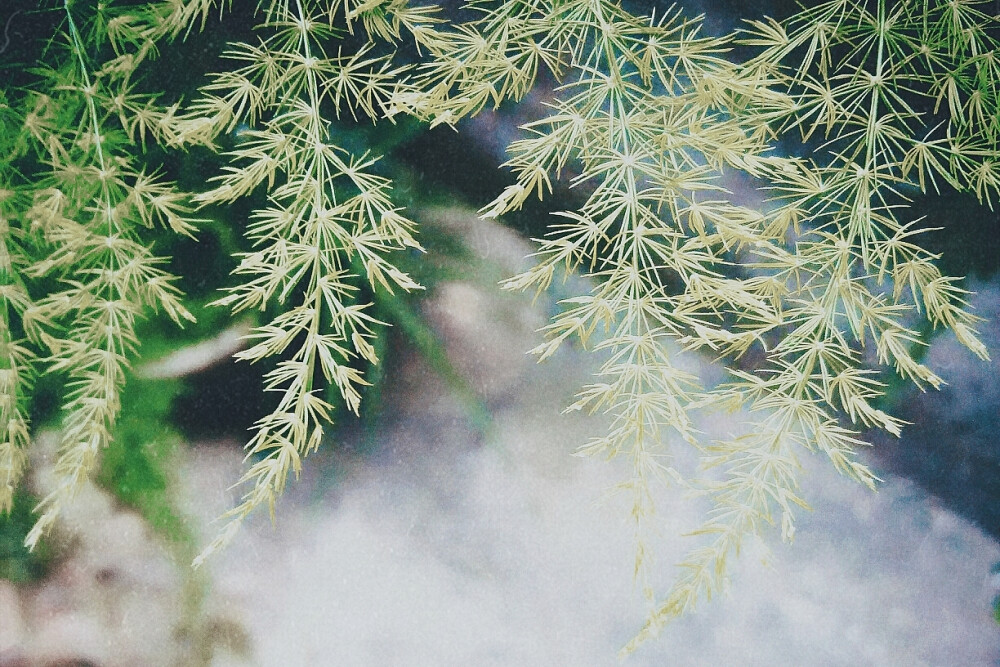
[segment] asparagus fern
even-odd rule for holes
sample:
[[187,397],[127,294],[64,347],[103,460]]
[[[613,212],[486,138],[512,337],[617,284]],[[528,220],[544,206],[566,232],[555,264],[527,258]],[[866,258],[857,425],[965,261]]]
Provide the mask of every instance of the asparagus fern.
[[[273,510],[289,476],[322,441],[333,411],[325,385],[356,413],[365,381],[358,362],[378,363],[373,340],[382,326],[358,289],[418,290],[392,253],[421,247],[374,155],[340,147],[332,126],[339,118],[385,123],[407,114],[432,125],[449,125],[538,89],[540,77],[556,81],[544,116],[526,124],[507,150],[513,182],[480,212],[497,219],[566,181],[581,194],[579,205],[556,214],[527,271],[503,281],[504,289],[543,291],[567,271],[587,275],[593,289],[564,300],[535,353],[544,360],[570,339],[601,353],[597,375],[568,409],[608,413],[610,427],[579,450],[586,455],[628,458],[632,473],[621,485],[630,494],[636,539],[636,574],[654,605],[647,624],[624,652],[724,587],[729,564],[745,538],[775,523],[790,541],[796,512],[808,504],[796,478],[804,453],[819,452],[844,474],[873,489],[878,480],[857,456],[864,430],[874,426],[899,436],[904,423],[879,408],[889,374],[935,389],[945,381],[919,361],[921,321],[951,331],[975,356],[987,358],[959,278],[942,275],[919,239],[926,227],[910,205],[913,196],[948,189],[971,192],[991,207],[1000,185],[997,22],[977,0],[833,0],[802,9],[786,22],[757,17],[731,36],[706,37],[699,21],[673,9],[656,17],[634,16],[612,0],[475,0],[473,20],[451,25],[437,9],[400,0],[260,0],[255,41],[230,44],[223,65],[189,101],[139,93],[160,49],[172,48],[229,8],[216,0],[166,0],[141,8],[110,1],[90,7],[63,0],[61,26],[46,51],[47,65],[30,91],[3,91],[0,181],[0,509],[8,509],[30,445],[24,406],[34,372],[65,372],[67,391],[57,490],[45,499],[28,543],[35,544],[90,473],[114,426],[126,369],[137,345],[135,320],[159,309],[179,324],[190,316],[145,231],[158,223],[178,234],[197,234],[197,208],[265,196],[243,229],[250,246],[216,305],[265,313],[238,359],[273,364],[264,378],[278,405],[258,421],[249,444],[243,498],[198,562],[232,538],[242,521],[262,504]],[[662,596],[648,585],[651,557],[644,535],[655,516],[654,489],[660,483],[684,485],[714,503],[672,588]],[[142,162],[148,141],[168,151],[229,143],[221,170],[203,192],[186,193],[157,176]],[[700,414],[743,409],[752,424],[745,433],[713,442],[695,427]],[[728,369],[727,379],[713,385],[685,369],[684,355],[708,353]],[[733,173],[759,184],[761,204],[742,204],[725,189]],[[669,446],[695,447],[706,474],[675,470]]]

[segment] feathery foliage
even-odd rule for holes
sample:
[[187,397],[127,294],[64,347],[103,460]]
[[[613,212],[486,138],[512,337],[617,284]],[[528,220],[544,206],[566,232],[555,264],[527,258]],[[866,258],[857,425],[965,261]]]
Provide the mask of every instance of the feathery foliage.
[[[278,404],[253,427],[241,500],[198,562],[232,538],[243,520],[262,504],[273,510],[289,476],[322,441],[333,411],[326,385],[355,413],[360,408],[361,362],[378,363],[374,341],[382,325],[361,293],[420,289],[392,254],[420,246],[372,155],[338,145],[336,121],[389,122],[404,115],[447,126],[557,81],[543,117],[528,123],[508,150],[513,183],[481,210],[484,217],[501,218],[565,179],[580,193],[579,206],[560,212],[537,248],[534,266],[502,283],[509,290],[544,290],[567,271],[585,274],[594,288],[564,300],[535,353],[544,360],[570,339],[601,353],[598,373],[569,409],[608,413],[609,430],[580,448],[584,455],[628,458],[632,473],[621,485],[631,499],[636,541],[635,571],[654,610],[626,653],[664,624],[724,588],[730,561],[746,538],[775,523],[790,541],[797,509],[808,507],[796,479],[803,453],[819,452],[844,474],[874,489],[877,479],[857,456],[863,430],[874,426],[899,436],[903,423],[879,408],[889,374],[935,389],[945,381],[918,361],[922,322],[950,331],[977,356],[986,358],[959,279],[942,275],[919,242],[925,226],[909,205],[914,195],[948,189],[971,192],[991,207],[1000,187],[998,22],[977,0],[833,0],[804,8],[784,23],[761,17],[731,36],[706,37],[699,22],[673,9],[654,18],[636,17],[611,0],[475,0],[473,20],[450,25],[435,8],[397,0],[260,0],[254,41],[229,44],[220,68],[191,99],[166,101],[139,91],[155,56],[229,9],[216,0],[166,0],[141,7],[111,1],[92,6],[63,0],[63,19],[34,85],[0,100],[0,315],[0,509],[8,509],[30,445],[24,406],[34,372],[64,372],[67,388],[56,491],[46,498],[28,542],[34,546],[91,471],[114,426],[126,369],[136,350],[135,320],[159,309],[178,324],[191,317],[148,241],[151,226],[195,235],[198,208],[266,196],[244,229],[251,246],[216,305],[265,314],[238,359],[272,364],[264,379]],[[644,535],[655,512],[654,487],[672,483],[709,498],[713,505],[673,586],[662,598],[647,582],[652,559]],[[144,162],[147,141],[165,150],[229,145],[208,190],[188,194],[162,179]],[[751,421],[745,433],[711,442],[695,426],[701,414],[745,410]],[[727,379],[712,386],[685,368],[684,356],[709,352],[728,369]],[[668,440],[694,446],[706,473],[691,475],[671,466]],[[725,189],[737,173],[756,183],[764,201],[748,206]]]
[[329,114],[358,113],[374,118],[391,92],[390,84],[397,75],[388,58],[370,54],[366,47],[349,56],[327,54],[337,31],[334,12],[319,13],[315,3],[273,3],[262,27],[270,33],[257,45],[236,45],[224,54],[240,66],[216,76],[196,102],[177,119],[179,141],[209,141],[247,121],[254,125],[240,133],[240,144],[229,155],[233,165],[215,179],[215,187],[195,197],[201,203],[229,203],[267,183],[270,206],[255,213],[248,230],[256,250],[243,256],[235,273],[248,278],[216,303],[239,310],[286,304],[279,314],[249,335],[254,345],[236,355],[240,360],[257,361],[295,350],[266,375],[266,389],[281,393],[278,407],[258,423],[248,447],[250,455],[262,454],[242,478],[250,488],[210,550],[225,543],[246,516],[262,503],[272,508],[291,471],[299,472],[301,458],[319,446],[331,409],[315,385],[318,374],[336,387],[350,410],[358,412],[363,377],[350,363],[356,356],[377,364],[374,348],[369,341],[378,322],[353,297],[351,261],[355,256],[372,288],[416,290],[419,286],[384,257],[391,249],[420,248],[411,234],[412,222],[401,216],[389,197],[389,181],[369,171],[376,158],[350,155],[331,138]]
[[[26,95],[23,122],[15,133],[14,157],[31,152],[41,169],[12,194],[24,207],[14,213],[20,227],[9,226],[8,245],[29,242],[32,247],[18,247],[11,264],[7,331],[14,331],[14,315],[39,352],[47,371],[65,373],[67,390],[61,443],[55,471],[62,482],[40,505],[41,515],[26,540],[33,547],[93,470],[100,452],[107,446],[119,406],[125,369],[138,341],[134,334],[135,320],[149,311],[161,310],[176,322],[190,318],[161,263],[140,235],[140,229],[161,223],[182,234],[192,229],[184,196],[135,161],[133,139],[144,137],[145,128],[139,119],[153,116],[148,98],[131,95],[132,75],[153,48],[156,25],[151,14],[143,24],[128,13],[97,15],[82,34],[69,1],[65,2],[64,28],[49,44],[53,64],[40,72],[43,85]],[[11,415],[5,422],[9,470],[17,472],[27,434],[18,406],[23,400],[16,390],[30,352],[11,335],[8,349],[11,392],[6,394]],[[111,47],[106,60],[95,63],[92,45],[106,40]],[[46,283],[47,291],[33,299],[23,280]],[[17,178],[15,162],[9,170]]]

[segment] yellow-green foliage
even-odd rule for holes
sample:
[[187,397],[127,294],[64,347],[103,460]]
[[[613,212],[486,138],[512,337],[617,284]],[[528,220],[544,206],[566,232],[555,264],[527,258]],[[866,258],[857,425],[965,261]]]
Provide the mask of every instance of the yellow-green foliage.
[[[196,208],[266,193],[267,205],[254,212],[243,231],[252,242],[218,306],[265,311],[271,319],[251,332],[243,361],[277,360],[265,384],[280,397],[276,409],[256,424],[242,500],[200,560],[232,538],[243,519],[261,504],[272,508],[288,477],[321,442],[332,411],[321,389],[333,385],[348,408],[357,412],[363,378],[356,360],[378,361],[371,340],[381,325],[357,295],[357,280],[387,291],[420,288],[393,260],[393,252],[418,246],[415,227],[392,201],[391,182],[371,169],[378,157],[347,152],[330,132],[331,121],[344,116],[385,123],[406,114],[432,124],[450,124],[533,91],[542,71],[559,82],[542,117],[527,124],[508,150],[514,182],[481,210],[485,217],[501,217],[565,178],[582,193],[583,205],[557,214],[530,269],[503,282],[507,289],[545,289],[567,270],[588,275],[593,289],[563,301],[536,352],[542,360],[571,338],[602,353],[598,375],[570,408],[606,412],[611,427],[581,448],[582,453],[630,460],[637,575],[655,606],[646,626],[625,651],[721,588],[743,539],[776,522],[791,540],[796,509],[806,506],[798,487],[799,456],[818,451],[843,473],[872,488],[878,481],[856,457],[860,429],[874,426],[898,435],[903,423],[878,408],[887,372],[935,389],[944,381],[918,361],[920,319],[949,330],[976,355],[986,359],[958,279],[942,276],[919,242],[919,214],[908,207],[909,197],[942,187],[972,192],[989,205],[1000,186],[997,23],[976,0],[837,0],[809,6],[783,24],[760,16],[733,36],[705,37],[698,22],[673,11],[651,18],[633,16],[611,0],[499,0],[472,2],[473,21],[450,25],[436,9],[399,0],[259,0],[255,42],[230,44],[221,69],[190,100],[169,102],[135,92],[158,49],[184,49],[180,39],[228,11],[216,0],[167,0],[146,6],[64,1],[62,27],[47,52],[48,67],[28,95],[6,91],[0,190],[2,269],[0,508],[8,508],[30,444],[23,407],[32,372],[63,371],[69,379],[57,486],[28,539],[34,545],[92,470],[114,424],[126,365],[135,350],[134,320],[158,308],[180,323],[189,315],[143,235],[158,222],[181,234],[197,234]],[[649,589],[644,529],[654,514],[652,487],[674,481],[711,498],[713,506],[672,588],[664,596]],[[171,151],[193,145],[215,147],[223,137],[235,137],[224,168],[203,192],[184,194],[139,165],[147,141]],[[753,426],[726,441],[707,441],[695,427],[695,412],[740,409]],[[685,369],[676,356],[697,350],[710,353],[729,366],[728,379],[711,387]],[[670,467],[671,433],[695,448],[710,476],[693,479]],[[723,187],[733,173],[754,179],[768,200],[758,207],[739,204]],[[406,63],[395,51],[405,42],[420,62]],[[738,371],[735,362],[748,353],[755,362]]]

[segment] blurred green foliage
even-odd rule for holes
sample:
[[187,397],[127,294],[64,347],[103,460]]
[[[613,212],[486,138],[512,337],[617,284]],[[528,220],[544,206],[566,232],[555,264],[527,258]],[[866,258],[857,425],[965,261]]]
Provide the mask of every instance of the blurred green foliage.
[[39,499],[22,490],[15,493],[12,511],[6,516],[0,516],[0,579],[4,579],[17,583],[27,583],[43,577],[53,559],[52,545],[45,543],[30,552],[24,544],[24,538],[36,520],[31,512]]
[[122,409],[111,443],[102,456],[97,482],[112,493],[122,503],[139,511],[159,534],[173,541],[193,542],[192,534],[172,501],[170,471],[176,468],[177,449],[181,443],[180,436],[170,423],[170,414],[173,402],[182,385],[181,380],[169,379],[150,380],[133,377],[128,382],[129,390],[124,393]]

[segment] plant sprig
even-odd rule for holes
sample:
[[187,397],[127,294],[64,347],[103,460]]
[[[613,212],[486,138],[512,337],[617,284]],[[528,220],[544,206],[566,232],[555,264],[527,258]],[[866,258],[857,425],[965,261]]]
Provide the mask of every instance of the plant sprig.
[[[830,0],[804,8],[784,22],[756,18],[734,35],[707,37],[698,21],[672,9],[657,18],[634,16],[613,0],[474,0],[475,19],[452,25],[437,9],[400,0],[260,0],[255,40],[228,45],[225,63],[191,100],[167,100],[138,91],[158,48],[198,31],[230,5],[216,0],[166,0],[141,8],[109,2],[89,11],[63,0],[64,29],[51,43],[38,86],[16,101],[1,99],[0,175],[0,510],[8,509],[30,445],[24,406],[34,367],[66,373],[68,389],[57,485],[28,541],[34,545],[91,472],[119,411],[124,371],[136,348],[135,320],[157,309],[179,323],[190,317],[142,229],[159,224],[177,235],[196,231],[195,208],[258,199],[244,230],[250,244],[216,306],[264,313],[238,359],[269,365],[264,380],[277,405],[253,427],[241,500],[196,564],[230,540],[246,517],[263,504],[273,511],[289,477],[324,439],[336,400],[357,413],[366,364],[378,363],[374,338],[383,326],[359,289],[418,290],[392,253],[417,248],[417,224],[402,214],[376,156],[341,146],[334,122],[389,122],[405,113],[432,125],[449,125],[539,90],[538,79],[557,82],[542,116],[527,123],[507,149],[513,182],[480,210],[484,217],[501,218],[566,182],[580,194],[537,240],[534,266],[502,282],[505,289],[542,291],[571,271],[587,276],[592,289],[563,300],[534,353],[545,360],[571,339],[599,353],[597,373],[568,409],[607,413],[608,429],[581,447],[580,454],[629,460],[631,473],[623,482],[635,535],[635,574],[653,609],[645,626],[622,651],[627,654],[666,623],[725,588],[731,561],[747,537],[776,524],[787,541],[809,493],[797,481],[803,455],[818,452],[843,474],[873,489],[878,481],[858,455],[866,428],[899,435],[905,423],[883,410],[889,374],[935,390],[946,380],[921,361],[922,329],[947,329],[976,356],[987,358],[960,279],[942,274],[920,236],[927,226],[911,209],[912,198],[949,189],[973,193],[989,207],[1000,190],[999,25],[980,0]],[[677,484],[713,502],[672,587],[663,595],[649,585],[653,556],[646,538],[659,484]],[[225,145],[224,163],[205,191],[190,196],[153,174],[141,161],[148,141],[166,149]],[[748,429],[712,440],[698,429],[699,420],[726,409],[746,412]],[[687,369],[692,354],[710,354],[729,371],[714,385]],[[760,186],[761,204],[743,204],[726,189],[735,173]],[[670,443],[694,448],[703,470],[691,474],[673,467]],[[405,62],[398,52],[405,41],[416,50],[418,63]],[[753,53],[737,62],[736,45]]]

